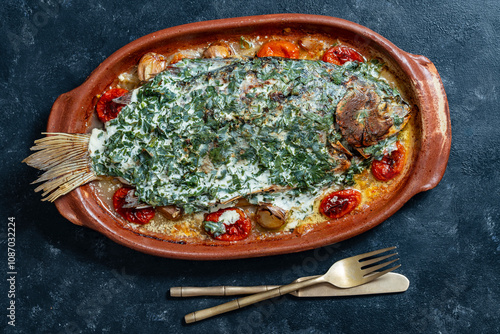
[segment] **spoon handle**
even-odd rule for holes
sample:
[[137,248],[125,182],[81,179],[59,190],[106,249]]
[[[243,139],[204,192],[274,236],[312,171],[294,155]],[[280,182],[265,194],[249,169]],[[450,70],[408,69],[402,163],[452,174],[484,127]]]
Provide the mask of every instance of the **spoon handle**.
[[191,313],[185,316],[186,323],[191,323],[206,319],[214,316],[241,308],[265,300],[283,295],[305,287],[317,284],[325,281],[323,276],[322,276],[311,279],[286,285],[270,290],[241,298],[216,306]]

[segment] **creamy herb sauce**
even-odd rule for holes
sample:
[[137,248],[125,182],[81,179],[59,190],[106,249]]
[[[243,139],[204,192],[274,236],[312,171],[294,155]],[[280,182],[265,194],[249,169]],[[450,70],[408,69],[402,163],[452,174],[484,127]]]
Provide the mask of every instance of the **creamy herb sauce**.
[[[362,172],[367,165],[354,158],[351,168],[342,173],[333,173],[340,160],[328,152],[328,145],[341,137],[334,123],[335,107],[346,91],[344,83],[354,76],[377,87],[379,96],[394,100],[399,94],[377,77],[381,67],[377,61],[364,63],[351,62],[341,66],[315,61],[257,58],[253,59],[199,60],[184,60],[158,75],[150,82],[134,91],[131,104],[123,108],[118,118],[106,123],[106,131],[94,130],[91,140],[90,149],[94,169],[97,174],[121,177],[135,186],[140,200],[154,206],[173,204],[184,208],[186,213],[219,208],[216,204],[242,196],[255,204],[262,202],[271,203],[286,210],[293,208],[292,217],[296,220],[312,214],[314,199],[328,187],[353,185],[353,175]],[[394,144],[395,136],[370,148],[375,157]],[[272,186],[280,186],[281,192],[261,192]]]

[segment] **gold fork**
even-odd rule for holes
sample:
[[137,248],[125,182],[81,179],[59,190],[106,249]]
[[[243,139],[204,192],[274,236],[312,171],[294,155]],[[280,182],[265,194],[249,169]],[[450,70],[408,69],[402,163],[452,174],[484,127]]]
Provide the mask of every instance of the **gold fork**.
[[398,254],[394,253],[386,255],[380,255],[397,247],[390,247],[351,257],[335,262],[325,274],[308,280],[293,283],[263,292],[241,298],[213,307],[197,311],[189,314],[185,316],[186,323],[191,323],[202,320],[265,300],[283,295],[305,287],[325,282],[329,283],[341,288],[348,288],[357,286],[371,281],[379,277],[400,267],[400,263],[390,268],[380,271],[379,270],[398,260],[398,258],[381,263],[380,262]]

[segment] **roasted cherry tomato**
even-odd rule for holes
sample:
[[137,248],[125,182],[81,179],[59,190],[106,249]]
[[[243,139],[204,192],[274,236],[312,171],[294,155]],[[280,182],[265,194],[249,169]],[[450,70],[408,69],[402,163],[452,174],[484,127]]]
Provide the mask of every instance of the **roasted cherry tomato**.
[[207,214],[204,220],[203,225],[205,230],[212,238],[223,241],[233,241],[245,239],[250,234],[251,228],[251,221],[241,209],[237,208],[226,208],[213,213]]
[[143,225],[149,223],[151,219],[155,216],[155,210],[152,208],[134,209],[136,208],[122,208],[126,203],[126,197],[129,191],[133,191],[133,188],[127,187],[121,187],[114,193],[113,198],[113,204],[116,212],[120,214],[123,218],[130,222]]
[[361,201],[361,192],[351,189],[346,189],[344,190],[337,191],[328,195],[321,201],[319,209],[321,213],[331,219],[336,219],[341,217],[351,212],[358,206]]
[[355,50],[346,46],[338,45],[327,50],[323,56],[322,60],[326,62],[332,63],[337,65],[341,65],[349,61],[356,61],[363,62],[364,60],[362,56]]
[[286,41],[271,41],[262,45],[260,49],[257,54],[258,57],[279,57],[295,59],[299,58],[299,48],[294,44],[290,42]]
[[403,145],[401,145],[398,140],[396,143],[397,148],[394,152],[393,150],[390,155],[386,155],[380,160],[374,159],[371,166],[372,173],[374,177],[378,180],[383,181],[389,181],[397,175],[403,170],[405,162],[406,156],[406,151]]
[[128,90],[119,88],[116,88],[109,90],[102,95],[98,101],[96,106],[96,110],[99,118],[102,122],[106,122],[117,117],[124,105],[113,102],[112,100],[128,93]]

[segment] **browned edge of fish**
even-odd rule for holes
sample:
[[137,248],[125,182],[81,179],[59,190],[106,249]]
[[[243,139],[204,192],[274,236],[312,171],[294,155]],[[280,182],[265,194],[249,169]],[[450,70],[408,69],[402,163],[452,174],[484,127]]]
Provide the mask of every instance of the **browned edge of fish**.
[[172,258],[198,260],[220,260],[275,255],[307,250],[335,243],[353,237],[378,225],[398,210],[415,194],[437,186],[445,171],[451,146],[451,128],[447,98],[439,75],[435,67],[427,58],[406,53],[378,34],[367,28],[345,20],[326,16],[298,14],[275,14],[270,15],[243,17],[200,22],[178,26],[155,32],[134,41],[115,52],[95,69],[81,86],[59,97],[54,104],[49,118],[47,130],[51,132],[84,133],[89,131],[96,96],[106,90],[117,76],[138,62],[142,55],[150,51],[168,54],[180,46],[189,43],[195,45],[205,40],[217,40],[229,35],[262,34],[279,32],[286,28],[301,29],[305,32],[316,32],[327,33],[348,41],[361,50],[372,49],[380,53],[410,86],[418,111],[416,115],[420,129],[417,152],[407,173],[396,190],[380,200],[368,210],[319,225],[309,233],[299,236],[294,233],[281,235],[277,238],[263,241],[255,240],[226,243],[222,242],[202,243],[186,243],[181,240],[168,240],[160,237],[144,236],[130,229],[123,228],[119,218],[101,203],[89,185],[85,185],[56,200],[55,204],[62,215],[75,224],[86,226],[100,232],[116,242],[136,250],[153,255]]

